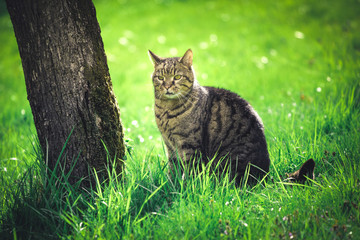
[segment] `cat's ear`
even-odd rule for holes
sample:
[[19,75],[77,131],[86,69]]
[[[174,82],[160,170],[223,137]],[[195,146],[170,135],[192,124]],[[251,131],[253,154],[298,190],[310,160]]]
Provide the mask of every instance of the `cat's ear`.
[[314,173],[315,163],[313,159],[309,159],[303,164],[299,170],[299,177],[305,179],[306,179],[305,176],[306,176],[311,179],[314,179]]
[[154,65],[155,66],[159,64],[162,60],[162,58],[158,56],[149,50],[148,51],[148,52],[150,59]]
[[300,168],[300,169],[290,174],[286,174],[288,175],[288,178],[285,180],[292,182],[298,182],[303,183],[308,179],[306,178],[313,179],[315,178],[314,174],[315,162],[313,159],[308,159]]
[[178,61],[181,63],[182,63],[187,66],[190,67],[192,66],[193,57],[193,53],[191,49],[188,49],[185,53],[183,57]]

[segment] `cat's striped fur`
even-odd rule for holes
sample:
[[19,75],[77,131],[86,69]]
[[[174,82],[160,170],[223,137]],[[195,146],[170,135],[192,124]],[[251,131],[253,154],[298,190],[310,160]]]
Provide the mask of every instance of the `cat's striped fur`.
[[214,163],[225,157],[226,160],[220,163],[220,169],[229,169],[231,179],[235,178],[238,183],[245,172],[248,162],[258,167],[250,167],[250,174],[259,177],[268,172],[270,162],[262,122],[255,110],[243,99],[236,94],[227,90],[200,86],[196,80],[192,64],[193,54],[190,49],[180,58],[162,58],[149,51],[149,55],[154,65],[154,72],[152,76],[155,94],[155,113],[156,121],[168,151],[170,166],[172,170],[177,156],[181,158],[186,168],[194,168],[201,160],[205,165],[210,159],[215,158]]

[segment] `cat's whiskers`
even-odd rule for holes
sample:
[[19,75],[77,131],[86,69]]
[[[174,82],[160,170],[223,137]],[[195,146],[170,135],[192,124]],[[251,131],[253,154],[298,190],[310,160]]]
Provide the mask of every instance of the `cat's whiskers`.
[[[193,106],[195,106],[195,101],[196,103],[199,99],[199,97],[195,96],[190,97],[186,97],[184,94],[180,93],[178,94],[181,96],[182,100],[182,104],[186,104],[184,103],[188,102]],[[179,99],[180,101],[180,98]]]
[[186,103],[186,99],[185,99],[183,94],[180,92],[176,95],[176,96],[181,103],[182,104],[184,105]]
[[160,99],[162,99],[164,97],[165,93],[160,93],[159,98]]

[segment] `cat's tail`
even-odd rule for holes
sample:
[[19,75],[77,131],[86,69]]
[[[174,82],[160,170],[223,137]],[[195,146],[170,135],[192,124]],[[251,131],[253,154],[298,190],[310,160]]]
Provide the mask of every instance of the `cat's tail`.
[[315,162],[313,159],[309,159],[304,163],[303,164],[298,170],[294,172],[289,174],[287,172],[287,177],[284,181],[301,183],[305,183],[305,181],[309,179],[314,180],[315,178],[314,172],[315,166]]

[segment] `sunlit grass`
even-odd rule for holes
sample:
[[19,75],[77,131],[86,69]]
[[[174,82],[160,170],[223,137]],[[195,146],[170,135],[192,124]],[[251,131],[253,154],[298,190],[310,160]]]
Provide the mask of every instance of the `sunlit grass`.
[[[32,236],[40,238],[91,239],[98,237],[104,239],[142,239],[146,238],[165,239],[193,238],[206,239],[332,239],[355,238],[360,235],[360,173],[359,164],[360,126],[359,122],[360,36],[360,3],[354,0],[340,1],[237,1],[113,1],[97,0],[95,4],[115,93],[119,104],[126,137],[131,153],[128,157],[124,178],[118,178],[111,172],[109,183],[94,186],[92,191],[85,192],[70,186],[64,179],[49,181],[44,173],[46,168],[36,146],[36,133],[27,99],[21,64],[9,17],[3,10],[0,17],[0,136],[0,233],[8,238]],[[161,56],[181,56],[189,47],[194,51],[194,66],[198,80],[203,85],[226,88],[241,95],[253,105],[263,120],[272,163],[268,179],[261,185],[238,188],[224,179],[214,180],[214,176],[190,178],[186,180],[169,178],[164,147],[153,117],[153,90],[150,77],[152,66],[147,55],[148,48]],[[294,171],[309,157],[316,161],[315,181],[304,186],[290,186],[280,183],[286,172]]]

